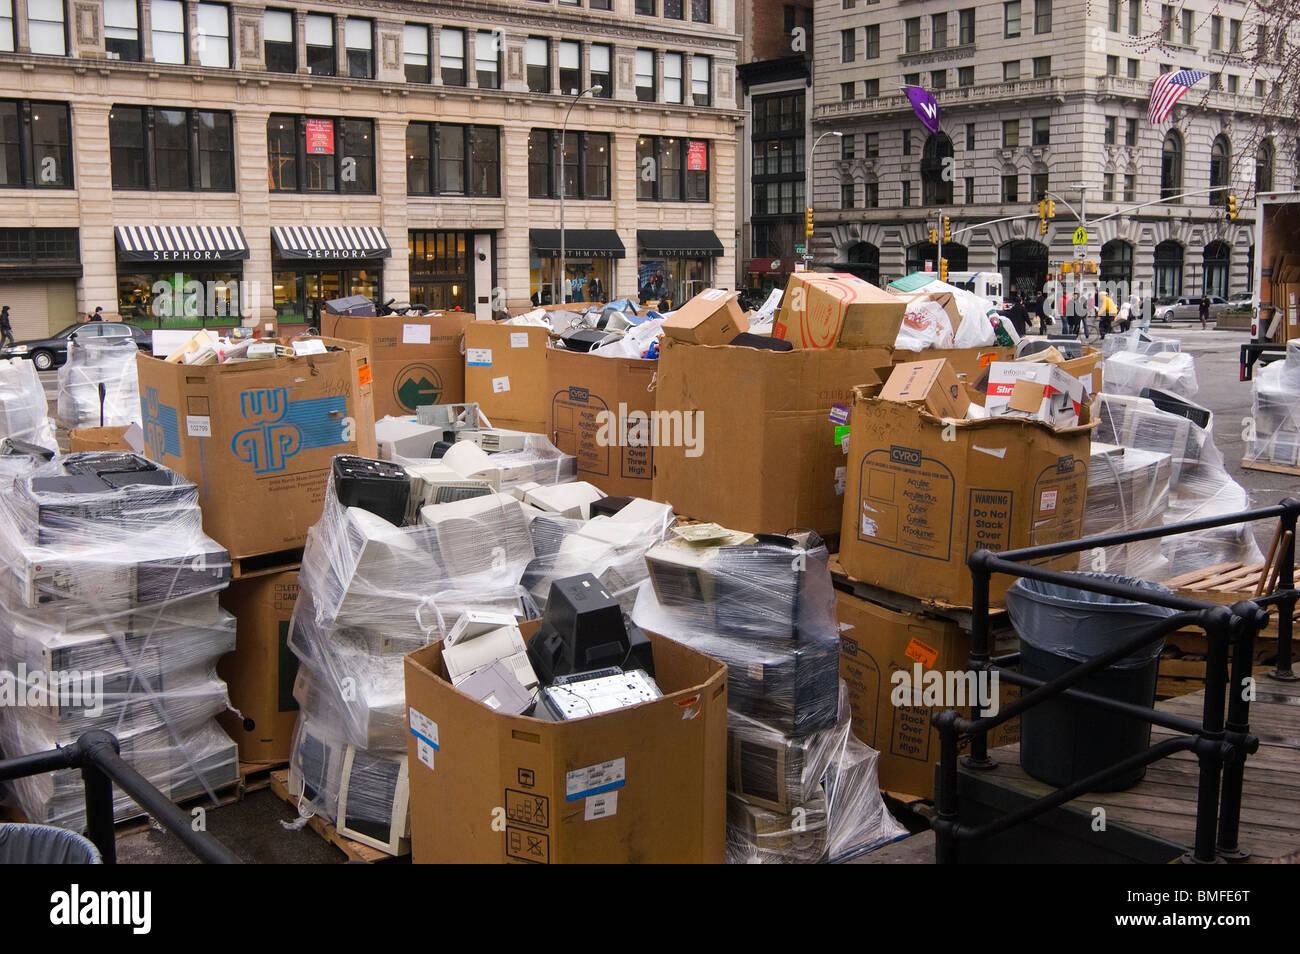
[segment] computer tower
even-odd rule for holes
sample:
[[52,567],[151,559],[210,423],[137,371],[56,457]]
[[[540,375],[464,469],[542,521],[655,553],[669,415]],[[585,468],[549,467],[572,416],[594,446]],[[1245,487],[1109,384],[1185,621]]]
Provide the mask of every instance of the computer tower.
[[391,462],[344,455],[333,458],[332,471],[335,495],[343,507],[358,507],[383,518],[396,526],[402,526],[406,518],[408,500],[411,488],[410,478],[402,466]]
[[614,666],[624,669],[643,669],[654,677],[652,649],[648,637],[625,616],[619,603],[593,575],[581,574],[552,582],[542,625],[529,644],[529,658],[542,686],[551,684],[556,676]]

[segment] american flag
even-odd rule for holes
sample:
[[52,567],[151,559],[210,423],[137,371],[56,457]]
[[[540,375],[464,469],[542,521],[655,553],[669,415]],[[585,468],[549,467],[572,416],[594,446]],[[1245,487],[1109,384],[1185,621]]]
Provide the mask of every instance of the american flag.
[[1190,87],[1194,85],[1209,74],[1203,71],[1183,69],[1159,75],[1153,84],[1150,96],[1148,118],[1152,124],[1159,124],[1165,120],[1174,106]]

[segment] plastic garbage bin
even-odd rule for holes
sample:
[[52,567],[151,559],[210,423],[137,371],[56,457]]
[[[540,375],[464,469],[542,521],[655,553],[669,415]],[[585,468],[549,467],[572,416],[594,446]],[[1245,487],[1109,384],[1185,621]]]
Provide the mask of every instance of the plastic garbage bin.
[[[1008,589],[1006,605],[1021,642],[1021,673],[1049,682],[1083,662],[1098,657],[1174,613],[1174,609],[1129,601],[1072,587],[1021,578]],[[1021,763],[1027,774],[1056,787],[1064,787],[1150,747],[1151,723],[1057,696],[1024,712],[1021,717]],[[1154,705],[1162,638],[1074,685],[1081,691],[1146,707]],[[1097,791],[1114,791],[1132,787],[1146,774],[1143,766],[1100,785]],[[1167,593],[1168,588],[1147,581],[1102,574],[1081,574]]]
[[13,864],[102,864],[101,855],[93,843],[81,835],[68,830],[46,825],[3,823],[0,827],[0,865]]

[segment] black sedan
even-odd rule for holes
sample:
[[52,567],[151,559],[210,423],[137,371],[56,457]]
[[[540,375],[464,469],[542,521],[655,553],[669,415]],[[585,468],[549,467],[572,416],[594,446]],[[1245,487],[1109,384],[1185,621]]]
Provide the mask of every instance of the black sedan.
[[22,342],[0,350],[0,358],[30,358],[38,370],[45,371],[66,363],[69,340],[83,340],[94,337],[101,338],[130,336],[141,351],[151,353],[151,334],[135,325],[121,322],[85,322],[69,326],[49,338]]

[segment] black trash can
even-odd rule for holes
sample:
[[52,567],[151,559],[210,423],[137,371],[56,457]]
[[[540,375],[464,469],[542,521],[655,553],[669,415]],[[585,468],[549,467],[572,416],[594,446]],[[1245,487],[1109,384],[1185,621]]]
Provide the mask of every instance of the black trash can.
[[102,864],[102,857],[93,843],[81,835],[69,830],[46,825],[7,823],[1,823],[0,828],[0,865],[15,864]]
[[[1065,586],[1022,578],[1009,588],[1005,603],[1021,641],[1021,673],[1049,682],[1081,663],[1098,657],[1174,613],[1174,609],[1135,602]],[[1028,775],[1057,787],[1064,787],[1150,747],[1151,723],[1058,696],[1025,711],[1021,717],[1021,763]],[[1154,705],[1162,638],[1074,685],[1081,691],[1145,707]],[[1097,792],[1127,789],[1143,779],[1146,767],[1140,767],[1098,786]],[[1167,593],[1167,588],[1148,581],[1100,574],[1084,575]]]

